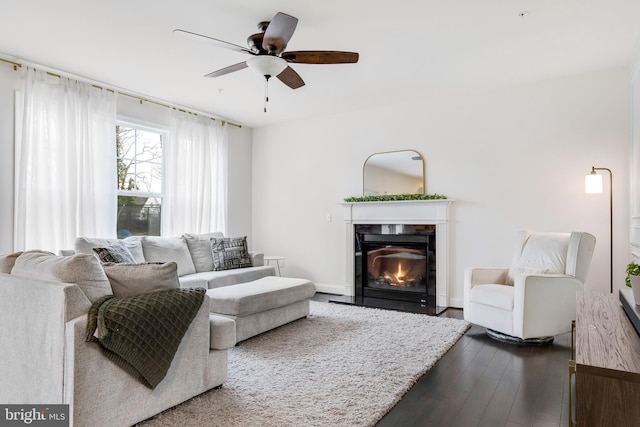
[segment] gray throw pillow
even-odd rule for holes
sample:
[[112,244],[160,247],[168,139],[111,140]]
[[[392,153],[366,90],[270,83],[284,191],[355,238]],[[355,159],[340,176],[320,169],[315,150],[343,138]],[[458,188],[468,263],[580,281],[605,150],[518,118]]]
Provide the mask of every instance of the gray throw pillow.
[[112,295],[111,287],[100,262],[94,255],[84,254],[77,254],[64,257],[41,251],[28,251],[21,254],[16,260],[10,274],[26,277],[43,279],[75,284],[80,288],[92,303],[107,295]]
[[194,264],[196,272],[211,271],[214,269],[211,242],[210,238],[222,238],[225,236],[220,232],[211,232],[213,233],[195,234],[185,234],[182,236],[186,242]]
[[211,238],[211,244],[214,267],[214,271],[226,270],[238,268],[252,267],[252,260],[247,248],[247,239],[245,235],[244,237],[220,238]]
[[163,290],[180,289],[177,272],[177,265],[174,261],[166,263],[124,264],[112,263],[104,264],[103,267],[113,290],[113,295],[117,297],[125,297]]
[[134,264],[135,262],[133,256],[127,247],[123,242],[119,241],[112,245],[105,247],[92,248],[97,255],[101,262],[106,263],[125,263]]

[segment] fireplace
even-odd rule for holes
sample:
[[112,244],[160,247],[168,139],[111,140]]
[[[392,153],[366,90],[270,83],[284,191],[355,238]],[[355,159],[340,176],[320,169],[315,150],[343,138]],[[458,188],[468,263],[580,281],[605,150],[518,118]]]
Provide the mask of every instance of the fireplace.
[[389,300],[415,302],[436,309],[436,246],[435,242],[436,232],[434,225],[379,224],[357,224],[354,231],[355,297],[360,298],[369,297]]
[[[344,213],[346,245],[345,257],[345,286],[342,296],[337,296],[332,302],[431,314],[439,314],[450,306],[448,287],[448,264],[449,208],[454,200],[443,199],[437,200],[343,203]],[[363,248],[368,255],[363,257]],[[363,275],[366,279],[363,286]]]

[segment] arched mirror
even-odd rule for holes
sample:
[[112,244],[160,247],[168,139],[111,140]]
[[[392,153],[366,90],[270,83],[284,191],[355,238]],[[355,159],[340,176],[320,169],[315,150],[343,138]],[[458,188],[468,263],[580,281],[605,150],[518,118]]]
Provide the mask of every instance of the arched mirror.
[[398,151],[375,153],[368,157],[363,166],[363,195],[400,194],[425,194],[424,165],[423,157],[416,151],[411,150]]

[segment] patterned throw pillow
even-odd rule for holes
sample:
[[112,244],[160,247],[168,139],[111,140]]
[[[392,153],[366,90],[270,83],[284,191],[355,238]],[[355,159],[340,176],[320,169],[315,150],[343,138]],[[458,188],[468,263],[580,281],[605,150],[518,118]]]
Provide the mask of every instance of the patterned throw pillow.
[[250,255],[247,248],[247,239],[245,235],[244,237],[220,238],[211,238],[211,243],[214,266],[214,271],[226,270],[240,268],[251,267],[252,263]]
[[124,243],[119,241],[110,246],[104,247],[93,248],[94,253],[95,252],[102,263],[126,263],[131,264],[135,263],[133,256],[127,247]]

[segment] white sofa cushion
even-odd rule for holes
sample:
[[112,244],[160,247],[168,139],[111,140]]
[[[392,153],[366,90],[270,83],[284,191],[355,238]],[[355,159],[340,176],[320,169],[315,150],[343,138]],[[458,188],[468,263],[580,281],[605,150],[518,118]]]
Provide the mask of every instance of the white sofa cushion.
[[65,257],[57,256],[48,252],[36,251],[28,251],[21,254],[16,260],[11,273],[13,275],[51,280],[78,285],[92,304],[104,296],[112,294],[111,286],[99,260],[94,255],[84,254],[77,254]]
[[139,237],[135,236],[131,236],[121,240],[120,241],[124,243],[129,250],[133,257],[136,263],[142,263],[146,262],[144,255],[141,241]]
[[182,236],[186,242],[193,261],[196,272],[211,271],[213,270],[214,264],[212,250],[211,238],[222,238],[225,236],[220,232],[211,232],[213,233],[197,234],[185,234]]
[[202,287],[210,289],[253,281],[264,277],[275,276],[275,268],[272,266],[259,266],[246,268],[217,271],[207,271],[179,277],[180,287]]
[[211,289],[207,291],[211,304],[210,312],[220,314],[238,316],[244,316],[281,307],[311,298],[315,293],[315,284],[305,279],[270,276],[251,282]]
[[181,237],[167,237],[143,236],[141,239],[144,256],[146,262],[157,262],[162,263],[174,261],[177,265],[178,276],[182,276],[195,273],[195,267],[190,254],[186,241]]

